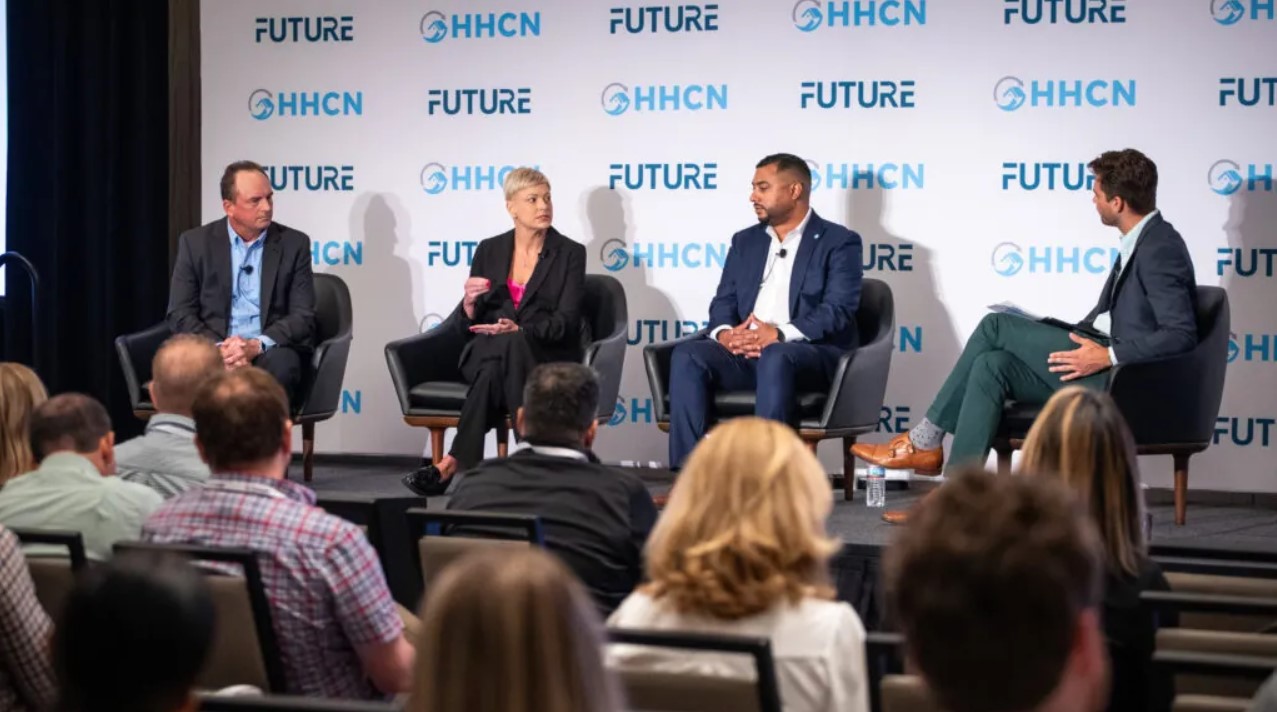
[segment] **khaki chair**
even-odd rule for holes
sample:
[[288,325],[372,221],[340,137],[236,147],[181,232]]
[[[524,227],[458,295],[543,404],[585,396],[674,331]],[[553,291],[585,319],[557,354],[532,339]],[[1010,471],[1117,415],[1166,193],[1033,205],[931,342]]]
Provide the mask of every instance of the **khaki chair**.
[[422,590],[450,564],[465,554],[476,550],[511,549],[533,546],[544,547],[544,536],[541,522],[538,516],[479,512],[433,512],[423,509],[410,509],[405,512],[408,537],[418,554],[416,562],[419,568]]
[[390,703],[356,700],[339,700],[292,696],[220,696],[210,694],[201,696],[199,710],[203,712],[396,712],[402,708]]
[[238,685],[250,685],[265,691],[282,691],[285,687],[285,679],[269,603],[255,552],[248,549],[207,547],[191,545],[129,542],[115,544],[116,556],[132,551],[168,552],[186,557],[206,576],[211,589],[216,612],[217,622],[212,649],[205,667],[196,681],[197,689],[217,689]]
[[[1172,571],[1165,574],[1173,592],[1179,593],[1242,599],[1266,600],[1277,604],[1277,579],[1240,575],[1233,575]],[[1193,609],[1180,611],[1179,627],[1208,630],[1251,632],[1277,631],[1277,607],[1267,611],[1263,607],[1253,610],[1230,610],[1226,605],[1217,609]]]
[[881,712],[942,712],[941,708],[934,702],[927,686],[921,677],[915,675],[891,674],[885,676],[881,682]]
[[1250,709],[1251,699],[1200,695],[1179,695],[1174,700],[1172,706],[1172,712],[1246,712]]
[[748,655],[754,659],[754,676],[750,678],[730,678],[721,676],[649,671],[619,668],[615,670],[623,686],[629,705],[627,709],[637,712],[649,711],[674,712],[718,712],[723,709],[738,712],[781,712],[779,691],[769,639],[721,635],[610,629],[608,635],[609,643],[679,649],[694,652],[710,652]]
[[65,557],[61,553],[35,554],[28,553],[26,557],[37,599],[48,615],[55,621],[59,619],[67,598],[74,586],[78,572],[87,567],[87,558],[81,533],[72,531],[25,529],[10,529],[24,546],[38,546],[42,548],[66,549]]
[[1174,677],[1177,701],[1203,703],[1203,698],[1229,698],[1249,700],[1277,668],[1277,636],[1230,632],[1165,629],[1158,632],[1153,662],[1161,672]]

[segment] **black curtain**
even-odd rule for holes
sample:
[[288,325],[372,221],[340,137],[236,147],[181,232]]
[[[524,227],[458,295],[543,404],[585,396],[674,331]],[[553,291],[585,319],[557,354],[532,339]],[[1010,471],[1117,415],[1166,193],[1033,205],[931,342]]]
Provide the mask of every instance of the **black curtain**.
[[[117,335],[143,329],[164,317],[169,263],[169,151],[168,2],[136,0],[12,0],[8,3],[9,131],[7,247],[30,258],[42,278],[41,319],[33,326],[40,339],[40,358],[36,368],[51,392],[80,391],[95,396],[109,407],[119,438],[140,432],[140,423],[132,416],[112,343]],[[6,359],[29,362],[31,333],[25,280],[12,267],[8,272],[4,346]]]

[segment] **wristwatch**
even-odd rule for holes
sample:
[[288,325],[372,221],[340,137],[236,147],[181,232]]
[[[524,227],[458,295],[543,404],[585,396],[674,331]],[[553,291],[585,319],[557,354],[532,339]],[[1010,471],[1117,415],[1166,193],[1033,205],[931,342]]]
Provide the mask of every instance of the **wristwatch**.
[[777,341],[782,343],[786,341],[786,337],[784,332],[778,328],[777,331]]

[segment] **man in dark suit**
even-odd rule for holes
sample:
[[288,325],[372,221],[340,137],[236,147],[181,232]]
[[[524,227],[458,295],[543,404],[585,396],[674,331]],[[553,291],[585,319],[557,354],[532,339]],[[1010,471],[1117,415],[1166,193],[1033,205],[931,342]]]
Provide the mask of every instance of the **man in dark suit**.
[[[1137,150],[1107,151],[1088,165],[1094,175],[1093,200],[1103,224],[1120,230],[1120,254],[1094,308],[1079,326],[1085,331],[1107,335],[1104,339],[1089,338],[1059,327],[1004,314],[991,314],[983,318],[921,424],[884,444],[857,444],[851,452],[865,461],[895,469],[910,469],[922,474],[939,474],[944,464],[943,439],[946,432],[954,434],[948,460],[951,465],[985,462],[1006,400],[1040,404],[1068,382],[1094,388],[1105,388],[1112,365],[1157,359],[1189,351],[1197,344],[1195,273],[1184,240],[1156,208],[1157,169],[1154,163]],[[887,513],[888,521],[902,521],[901,513]]]
[[515,418],[528,446],[503,459],[488,459],[462,475],[447,509],[538,515],[543,522],[547,548],[559,555],[590,590],[601,612],[610,614],[641,580],[643,571],[642,550],[658,513],[651,497],[637,476],[601,464],[589,449],[597,433],[598,380],[591,369],[578,363],[558,362],[538,366],[530,374]]
[[798,391],[827,389],[840,356],[858,345],[856,319],[862,280],[862,243],[858,234],[818,216],[810,209],[811,172],[805,160],[790,154],[774,154],[757,163],[750,196],[759,224],[734,234],[717,292],[710,304],[709,337],[680,344],[672,353],[670,385],[670,466],[677,469],[710,426],[714,391],[757,390],[755,415],[796,425]]
[[196,333],[217,342],[227,369],[234,369],[251,364],[266,370],[280,382],[291,400],[296,398],[302,375],[303,364],[313,348],[315,300],[309,236],[273,221],[273,192],[262,166],[247,160],[228,165],[219,184],[226,217],[183,233],[179,239],[179,251],[172,277],[167,322],[174,333]]

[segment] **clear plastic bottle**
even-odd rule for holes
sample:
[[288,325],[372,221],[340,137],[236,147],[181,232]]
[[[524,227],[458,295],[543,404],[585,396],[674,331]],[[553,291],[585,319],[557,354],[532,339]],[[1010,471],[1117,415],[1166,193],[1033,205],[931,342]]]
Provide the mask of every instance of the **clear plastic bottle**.
[[869,465],[866,470],[865,484],[866,498],[866,506],[878,508],[886,507],[886,473],[883,467],[875,465]]

